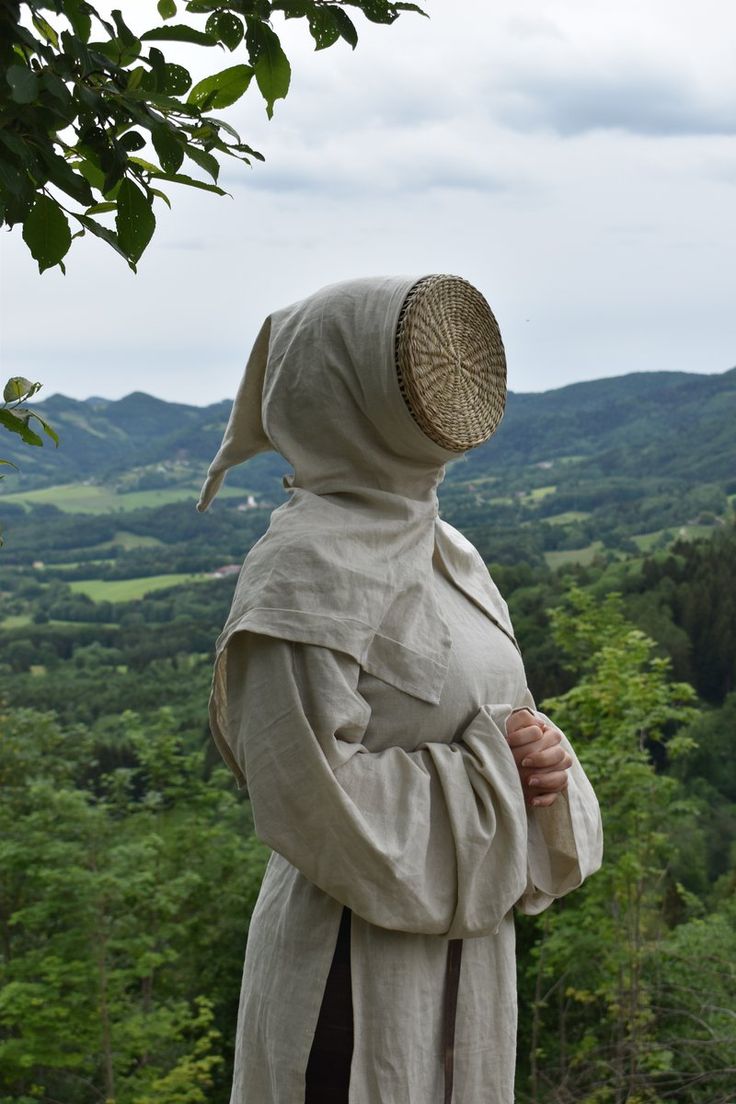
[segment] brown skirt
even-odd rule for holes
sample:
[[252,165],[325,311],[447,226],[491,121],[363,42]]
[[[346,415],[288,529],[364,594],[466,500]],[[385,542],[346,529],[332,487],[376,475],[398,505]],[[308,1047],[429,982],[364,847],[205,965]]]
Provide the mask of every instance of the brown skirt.
[[351,912],[344,907],[332,963],[326,985],[306,1073],[306,1087],[305,1104],[348,1104],[351,1060],[353,1049],[353,1021],[350,960],[350,930]]

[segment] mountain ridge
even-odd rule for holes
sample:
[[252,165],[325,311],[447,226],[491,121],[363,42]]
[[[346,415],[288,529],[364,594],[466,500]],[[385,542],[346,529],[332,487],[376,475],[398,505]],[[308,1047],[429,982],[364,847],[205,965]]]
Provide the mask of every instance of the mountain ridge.
[[[631,480],[659,477],[673,486],[709,482],[725,484],[736,477],[736,367],[722,373],[650,372],[578,382],[540,392],[509,392],[506,413],[495,436],[448,468],[446,484],[469,484],[476,480],[503,480],[510,489],[530,489],[544,484],[616,479]],[[137,390],[115,401],[95,396],[80,401],[56,392],[37,405],[61,436],[61,447],[27,448],[5,435],[1,453],[21,468],[3,481],[1,494],[77,481],[109,482],[124,490],[143,486],[194,485],[201,481],[219,445],[232,403],[227,399],[202,407],[170,402]],[[232,469],[228,481],[271,498],[288,466],[278,455],[270,453],[256,457],[243,469]]]

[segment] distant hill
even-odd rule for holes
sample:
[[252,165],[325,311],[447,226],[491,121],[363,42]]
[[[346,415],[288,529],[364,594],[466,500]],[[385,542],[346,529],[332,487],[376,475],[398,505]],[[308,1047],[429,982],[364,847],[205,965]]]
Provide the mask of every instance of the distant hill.
[[[539,393],[510,393],[505,416],[497,434],[450,471],[449,480],[505,472],[574,456],[589,473],[627,475],[658,474],[681,479],[718,480],[736,476],[736,370],[708,375],[673,372],[639,373],[581,383]],[[177,460],[187,474],[200,479],[219,444],[231,404],[226,401],[203,407],[167,402],[137,391],[116,402],[95,397],[81,401],[56,394],[38,406],[61,435],[60,449],[16,447],[10,436],[3,435],[3,454],[21,466],[20,474],[7,481],[4,492],[92,478],[110,482],[135,470]],[[265,457],[250,463],[247,485],[269,483],[287,469],[278,458]]]
[[[736,368],[715,376],[673,372],[641,373],[582,383],[535,394],[510,394],[503,423],[490,441],[449,466],[440,494],[442,514],[469,534],[487,558],[502,562],[563,562],[575,556],[584,559],[603,547],[625,552],[671,542],[674,537],[724,523],[731,515],[736,493]],[[22,469],[4,479],[0,493],[0,516],[30,492],[66,484],[101,484],[117,512],[160,501],[184,500],[181,508],[188,511],[222,436],[231,405],[225,401],[205,407],[169,403],[137,391],[116,402],[96,397],[82,402],[55,394],[39,406],[61,437],[60,449],[17,447],[5,433],[1,451]],[[265,454],[228,473],[228,486],[254,496],[248,504],[272,505],[283,499],[282,477],[289,468],[276,454]],[[26,505],[54,505],[71,513],[85,498],[68,487],[57,495],[52,488],[28,499]],[[231,508],[237,501],[220,498],[218,508]],[[148,499],[139,492],[158,492]]]

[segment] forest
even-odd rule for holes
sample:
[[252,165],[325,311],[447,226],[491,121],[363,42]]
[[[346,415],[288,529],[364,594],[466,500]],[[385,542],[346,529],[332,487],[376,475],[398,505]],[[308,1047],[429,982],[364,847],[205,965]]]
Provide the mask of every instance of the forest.
[[[114,462],[97,482],[83,482],[71,466],[55,484],[53,471],[31,470],[0,496],[4,535],[0,580],[0,1081],[0,1104],[115,1102],[119,1104],[223,1104],[227,1100],[240,976],[248,923],[268,852],[254,837],[247,796],[237,791],[208,734],[207,701],[214,641],[223,623],[242,556],[268,525],[269,506],[281,501],[280,468],[269,457],[231,482],[230,494],[204,517],[193,511],[192,455],[141,456],[133,466],[121,430]],[[602,801],[606,842],[605,866],[581,889],[537,918],[518,917],[519,1023],[517,1099],[523,1104],[725,1104],[736,1096],[736,765],[736,533],[731,453],[706,472],[673,466],[663,432],[644,477],[634,474],[630,449],[616,450],[614,434],[635,436],[636,403],[602,443],[577,460],[551,458],[549,441],[520,464],[512,418],[503,449],[453,465],[440,493],[442,513],[477,543],[510,607],[533,695],[572,739]],[[715,405],[729,410],[724,400],[725,374]],[[611,402],[611,380],[599,401]]]

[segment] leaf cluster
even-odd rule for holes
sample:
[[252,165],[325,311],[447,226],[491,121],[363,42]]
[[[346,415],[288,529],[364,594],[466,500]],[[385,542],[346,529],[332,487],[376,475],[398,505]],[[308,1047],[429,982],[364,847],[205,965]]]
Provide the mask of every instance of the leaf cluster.
[[[288,94],[291,68],[271,21],[274,14],[306,20],[317,50],[343,39],[354,49],[358,34],[346,8],[358,8],[372,22],[390,24],[405,10],[419,11],[416,5],[385,0],[187,0],[158,0],[159,25],[133,30],[118,9],[107,19],[87,0],[5,0],[0,6],[0,226],[23,225],[23,238],[42,271],[63,264],[74,238],[88,234],[98,237],[123,256],[133,270],[155,231],[154,198],[171,205],[160,184],[174,183],[225,195],[218,183],[221,156],[249,164],[264,157],[214,112],[234,104],[255,80],[271,119],[275,102]],[[169,59],[164,51],[180,42],[246,57],[194,83],[187,69]],[[206,180],[190,174],[188,162],[205,174]],[[112,226],[100,216],[113,215]]]
[[[6,383],[3,393],[3,401],[0,405],[0,425],[9,432],[17,434],[25,444],[33,446],[42,446],[43,440],[30,423],[34,420],[57,447],[59,443],[58,435],[52,427],[38,412],[23,405],[26,401],[34,396],[42,386],[40,382],[33,382],[24,377],[11,377]],[[12,461],[0,458],[0,465],[18,468]]]

